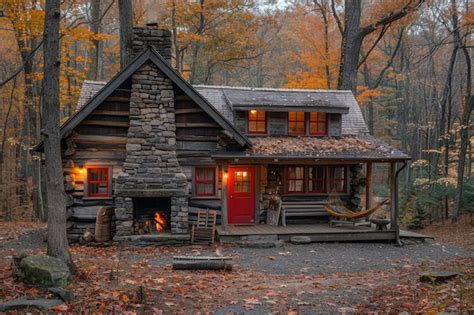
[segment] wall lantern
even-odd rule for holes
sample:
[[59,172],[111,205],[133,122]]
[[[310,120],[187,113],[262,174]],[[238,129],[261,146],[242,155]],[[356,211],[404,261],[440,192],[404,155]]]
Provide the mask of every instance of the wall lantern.
[[254,115],[257,113],[257,110],[250,110],[250,112],[253,116]]

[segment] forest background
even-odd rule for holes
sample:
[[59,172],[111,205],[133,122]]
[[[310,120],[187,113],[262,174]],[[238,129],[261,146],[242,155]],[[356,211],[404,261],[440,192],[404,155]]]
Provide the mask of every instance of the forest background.
[[[173,49],[173,65],[191,84],[198,84],[315,89],[351,89],[356,95],[371,133],[408,153],[413,159],[401,178],[401,204],[402,224],[413,227],[450,218],[456,220],[461,211],[474,211],[472,96],[472,62],[474,12],[469,0],[392,0],[363,0],[360,10],[351,6],[359,1],[323,0],[301,1],[229,0],[133,0],[134,25],[143,25],[149,18],[158,21],[160,27],[172,29]],[[38,158],[29,151],[41,138],[41,105],[42,99],[44,2],[40,0],[0,0],[0,7],[0,216],[0,220],[16,220],[45,219],[44,196],[44,171]],[[108,81],[120,68],[118,0],[63,0],[61,6],[61,60],[60,95],[61,119],[65,120],[74,112],[82,84],[86,80]],[[388,194],[386,172],[378,165],[375,171],[377,184],[375,194],[382,197]],[[359,45],[360,49],[347,49]],[[354,74],[348,79],[344,74]]]

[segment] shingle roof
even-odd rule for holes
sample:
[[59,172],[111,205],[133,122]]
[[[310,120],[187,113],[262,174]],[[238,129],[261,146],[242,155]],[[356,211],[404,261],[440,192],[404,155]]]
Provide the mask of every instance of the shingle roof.
[[257,88],[252,88],[236,87],[230,88],[226,87],[223,90],[229,105],[234,109],[238,109],[261,108],[267,110],[281,111],[298,110],[304,111],[307,110],[321,110],[326,112],[343,113],[347,113],[349,108],[346,101],[345,94],[351,94],[350,91],[328,90],[309,90],[287,89]]
[[79,99],[78,101],[76,110],[78,110],[84,106],[101,88],[105,86],[107,82],[101,81],[97,81],[85,80],[83,83],[80,93]]
[[409,158],[406,154],[382,141],[371,136],[362,135],[360,136],[344,136],[340,138],[291,137],[251,137],[252,147],[241,153],[229,152],[216,153],[215,157],[226,158],[235,157],[256,159],[267,158],[291,159],[292,158],[319,159],[370,160],[386,161],[391,160],[408,160]]
[[[348,113],[342,115],[342,135],[355,135],[368,134],[368,129],[359,106],[353,94],[349,91],[341,91],[309,90],[294,89],[296,90],[291,90],[294,96],[300,94],[305,96],[309,93],[313,95],[323,95],[319,98],[336,97],[339,102],[345,104],[345,106],[349,108]],[[195,89],[205,97],[207,98],[210,103],[226,117],[230,117],[232,122],[232,108],[225,96],[230,94],[229,91],[238,90],[240,94],[249,93],[249,97],[251,97],[256,89],[222,86],[217,86],[195,85]],[[262,89],[263,91],[275,93],[277,96],[281,92],[291,91],[287,89]]]

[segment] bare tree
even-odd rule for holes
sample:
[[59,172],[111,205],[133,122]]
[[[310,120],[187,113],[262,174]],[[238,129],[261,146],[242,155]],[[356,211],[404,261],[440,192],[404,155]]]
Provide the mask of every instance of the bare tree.
[[333,14],[343,37],[341,44],[341,48],[340,67],[338,81],[338,89],[343,89],[356,91],[357,83],[357,71],[360,64],[359,60],[361,48],[364,40],[368,35],[379,29],[383,29],[388,25],[402,18],[411,12],[415,11],[425,0],[410,0],[399,9],[366,26],[362,27],[361,24],[362,0],[345,0],[344,25],[340,20],[335,9],[334,0],[332,0],[332,4]]
[[118,0],[119,13],[120,35],[120,65],[122,69],[127,65],[133,53],[133,8],[131,0]]
[[73,264],[69,251],[66,230],[66,196],[64,191],[64,187],[61,158],[61,141],[59,129],[60,114],[59,103],[60,51],[60,36],[59,32],[61,11],[60,8],[60,0],[46,0],[45,7],[45,18],[43,39],[44,45],[44,62],[43,99],[42,110],[43,116],[42,125],[44,140],[45,163],[47,178],[47,182],[46,186],[47,192],[48,232],[48,255],[59,258],[72,268]]
[[[474,103],[474,98],[472,95],[472,64],[470,55],[465,43],[463,43],[460,33],[459,28],[455,27],[453,30],[453,35],[456,45],[459,46],[464,56],[466,64],[466,76],[467,80],[466,85],[466,99],[461,119],[460,142],[459,159],[457,169],[457,188],[454,197],[454,206],[452,216],[452,221],[454,222],[458,220],[461,207],[464,184],[464,173],[467,149],[470,142],[469,139],[469,125]],[[451,0],[451,7],[453,23],[453,26],[457,25],[458,16],[456,0]],[[472,169],[469,169],[469,176]]]

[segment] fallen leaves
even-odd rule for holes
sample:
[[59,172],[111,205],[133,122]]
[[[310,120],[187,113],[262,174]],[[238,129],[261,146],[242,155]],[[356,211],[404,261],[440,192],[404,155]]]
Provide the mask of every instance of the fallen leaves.
[[329,138],[301,137],[256,137],[252,138],[252,147],[249,152],[253,154],[268,154],[272,155],[283,154],[313,154],[321,156],[344,152],[359,152],[378,151],[378,147],[369,141],[365,139],[349,136],[339,138]]
[[[168,264],[168,258],[192,252],[206,253],[215,249],[203,247],[144,247],[114,246],[99,248],[73,246],[71,250],[79,271],[74,278],[74,282],[68,289],[75,293],[74,303],[68,305],[67,313],[82,313],[161,314],[176,313],[185,310],[191,313],[211,313],[220,308],[234,304],[239,305],[249,310],[257,307],[279,313],[306,312],[320,306],[333,312],[350,313],[354,309],[358,314],[382,310],[387,313],[416,312],[426,313],[447,311],[456,313],[462,308],[466,311],[468,301],[473,301],[474,262],[468,258],[437,262],[428,261],[420,265],[411,261],[409,256],[396,261],[393,268],[368,272],[336,272],[312,274],[310,269],[305,267],[293,270],[287,274],[258,271],[253,268],[238,267],[233,272],[205,271],[187,272],[173,271]],[[0,302],[28,294],[48,298],[52,295],[45,290],[27,287],[14,279],[10,267],[11,257],[0,260]],[[418,282],[418,272],[437,266],[457,268],[464,275],[458,279],[437,285]],[[290,263],[299,252],[281,249],[270,256],[262,254],[261,262],[270,265],[278,263]],[[315,262],[307,260],[307,266]]]

